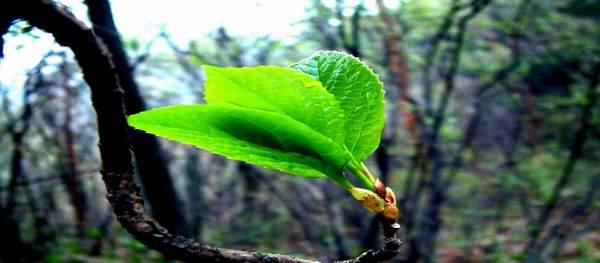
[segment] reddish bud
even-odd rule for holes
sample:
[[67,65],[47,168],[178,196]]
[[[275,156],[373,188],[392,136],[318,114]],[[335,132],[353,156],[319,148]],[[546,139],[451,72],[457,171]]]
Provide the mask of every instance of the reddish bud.
[[375,186],[375,191],[380,197],[385,198],[386,194],[386,192],[385,185],[378,179],[376,179]]

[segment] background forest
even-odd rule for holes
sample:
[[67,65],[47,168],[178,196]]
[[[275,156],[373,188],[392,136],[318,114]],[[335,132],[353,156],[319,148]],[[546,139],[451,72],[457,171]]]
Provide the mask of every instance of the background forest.
[[[166,105],[202,102],[204,74],[201,65],[234,66],[274,65],[288,66],[318,50],[338,50],[352,54],[371,66],[385,84],[387,120],[379,150],[366,162],[373,172],[397,193],[402,229],[397,233],[404,244],[395,262],[600,262],[600,60],[600,0],[469,0],[333,1],[303,0],[304,6],[290,3],[290,10],[279,4],[277,10],[268,9],[272,1],[237,1],[280,17],[298,7],[303,17],[281,33],[272,34],[262,25],[252,32],[232,33],[225,20],[253,20],[242,11],[223,11],[223,21],[201,35],[168,26],[169,17],[148,26],[143,34],[118,34],[127,19],[116,15],[143,12],[143,1],[137,10],[112,10],[107,0],[60,1],[71,8],[77,18],[87,23],[109,48],[124,93],[127,114]],[[0,262],[165,262],[170,260],[138,242],[119,225],[106,198],[106,189],[101,180],[96,119],[88,87],[70,50],[54,44],[51,36],[23,22],[17,22],[4,35],[4,56],[0,65]],[[379,222],[330,180],[312,180],[286,175],[226,159],[185,145],[133,131],[131,140],[136,167],[136,179],[153,216],[169,230],[215,246],[285,254],[328,261],[353,257],[368,249],[381,247]],[[202,18],[204,1],[197,1],[195,15]]]

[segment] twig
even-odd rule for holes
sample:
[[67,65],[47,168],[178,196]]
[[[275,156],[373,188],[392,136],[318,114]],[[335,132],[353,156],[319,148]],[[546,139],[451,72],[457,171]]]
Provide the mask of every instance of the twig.
[[380,221],[382,225],[384,237],[383,241],[384,243],[384,248],[380,250],[370,250],[365,252],[356,258],[348,260],[340,261],[336,261],[336,263],[371,263],[382,262],[390,260],[394,258],[400,251],[402,243],[396,236],[396,232],[400,229],[400,225],[393,220],[389,220],[381,218]]
[[590,177],[586,192],[583,198],[572,208],[565,212],[563,216],[548,226],[549,231],[545,236],[543,240],[541,240],[537,248],[541,255],[547,246],[554,240],[560,237],[561,233],[560,233],[563,228],[571,226],[572,221],[576,218],[582,215],[586,210],[592,206],[592,202],[594,201],[597,194],[597,190],[600,185],[600,174],[595,174]]
[[588,217],[587,222],[577,230],[573,231],[567,235],[563,234],[564,235],[559,235],[557,240],[555,244],[552,249],[547,251],[541,255],[540,259],[544,260],[548,258],[554,258],[562,249],[566,243],[572,240],[577,240],[581,236],[591,231],[592,231],[600,225],[600,212],[595,211],[592,215]]

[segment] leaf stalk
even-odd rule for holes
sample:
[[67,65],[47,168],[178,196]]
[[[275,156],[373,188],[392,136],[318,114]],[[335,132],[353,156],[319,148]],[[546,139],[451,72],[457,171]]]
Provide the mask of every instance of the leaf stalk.
[[366,166],[362,163],[359,164],[356,160],[352,160],[348,163],[347,167],[350,172],[360,181],[363,186],[364,187],[369,190],[375,192],[375,181],[374,177],[369,171]]

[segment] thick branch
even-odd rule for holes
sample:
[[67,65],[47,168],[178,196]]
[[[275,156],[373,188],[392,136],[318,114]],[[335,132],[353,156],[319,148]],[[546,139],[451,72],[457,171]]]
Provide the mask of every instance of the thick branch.
[[[41,0],[25,0],[13,3],[10,8],[2,9],[3,18],[7,17],[26,20],[32,25],[52,34],[60,45],[69,47],[73,52],[83,72],[84,78],[91,88],[92,102],[97,114],[100,153],[102,160],[102,175],[108,192],[107,196],[119,221],[125,229],[141,242],[149,247],[178,260],[200,262],[316,262],[282,255],[227,249],[207,246],[181,236],[171,234],[147,213],[140,195],[139,186],[133,181],[133,172],[132,157],[128,140],[128,129],[123,102],[123,94],[109,53],[87,26],[76,18],[64,8],[51,1]],[[386,247],[382,250],[368,252],[348,262],[377,262],[390,259],[398,253],[400,242],[394,237],[399,225],[392,221],[383,221]],[[3,15],[10,12],[10,16]]]
[[20,1],[12,4],[15,17],[26,20],[35,26],[54,35],[57,42],[72,49],[82,69],[84,76],[92,91],[92,101],[98,117],[99,145],[103,166],[102,175],[108,191],[107,197],[113,206],[118,219],[124,227],[141,242],[150,247],[174,258],[186,261],[255,262],[314,262],[281,255],[233,250],[206,246],[180,236],[172,235],[147,214],[137,186],[133,181],[133,170],[129,148],[126,119],[123,109],[123,93],[119,86],[109,54],[90,29],[63,8],[49,1]]
[[[156,137],[137,130],[130,131],[133,150],[140,182],[144,191],[144,195],[150,205],[153,216],[170,230],[178,234],[189,234],[184,214],[178,205],[180,201],[177,196],[162,149]],[[108,0],[87,0],[88,13],[93,25],[94,32],[105,44],[112,57],[119,83],[125,94],[124,98],[126,114],[133,114],[146,110],[146,105],[141,95],[140,90],[133,76],[128,58],[123,46],[113,18],[111,9]]]

